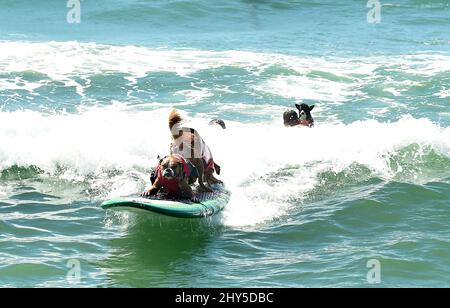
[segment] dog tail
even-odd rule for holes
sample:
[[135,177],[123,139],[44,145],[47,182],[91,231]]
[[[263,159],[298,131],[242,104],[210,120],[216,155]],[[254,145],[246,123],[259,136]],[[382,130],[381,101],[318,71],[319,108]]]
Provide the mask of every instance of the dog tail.
[[169,117],[169,128],[171,131],[174,138],[178,137],[179,132],[178,131],[177,126],[181,123],[182,119],[180,115],[177,110],[174,109],[170,112]]
[[214,168],[217,174],[220,175],[221,171],[221,167],[215,163],[214,164]]

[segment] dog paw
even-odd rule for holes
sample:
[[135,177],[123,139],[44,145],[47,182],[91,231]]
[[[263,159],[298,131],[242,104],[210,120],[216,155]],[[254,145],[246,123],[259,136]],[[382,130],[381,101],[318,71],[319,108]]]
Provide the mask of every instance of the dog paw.
[[140,196],[143,197],[149,197],[150,195],[150,191],[145,191],[141,193]]
[[157,189],[152,189],[145,191],[140,194],[141,197],[148,197],[156,195],[158,191]]

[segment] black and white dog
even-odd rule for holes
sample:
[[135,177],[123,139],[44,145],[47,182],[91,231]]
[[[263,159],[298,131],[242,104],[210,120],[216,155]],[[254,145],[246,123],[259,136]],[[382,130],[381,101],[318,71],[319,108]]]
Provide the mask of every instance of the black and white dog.
[[295,104],[295,107],[299,110],[299,114],[294,110],[289,110],[285,112],[284,111],[283,117],[285,126],[294,126],[301,125],[309,127],[313,127],[314,125],[314,120],[311,114],[311,112],[313,109],[315,105],[310,106],[306,104],[302,103],[303,104]]

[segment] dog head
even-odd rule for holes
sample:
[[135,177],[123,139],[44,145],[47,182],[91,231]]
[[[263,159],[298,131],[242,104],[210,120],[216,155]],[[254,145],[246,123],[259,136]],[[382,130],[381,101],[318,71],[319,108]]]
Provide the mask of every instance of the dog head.
[[181,179],[185,177],[186,176],[186,172],[185,167],[186,162],[183,161],[183,158],[178,155],[169,155],[159,160],[159,163],[161,172],[161,176],[169,180],[174,179]]
[[311,114],[311,112],[315,106],[316,105],[312,105],[310,106],[306,104],[302,103],[303,104],[295,104],[296,107],[299,111],[299,119],[301,120],[305,120],[312,124],[314,123],[314,120]]
[[284,125],[287,126],[293,126],[298,125],[299,122],[299,118],[296,111],[292,110],[286,110],[283,115]]

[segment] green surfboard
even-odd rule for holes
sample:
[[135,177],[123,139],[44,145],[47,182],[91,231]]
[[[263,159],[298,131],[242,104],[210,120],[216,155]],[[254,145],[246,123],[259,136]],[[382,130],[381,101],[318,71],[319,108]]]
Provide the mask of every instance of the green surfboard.
[[196,193],[192,200],[171,200],[160,196],[149,198],[136,197],[136,198],[131,197],[111,199],[102,203],[101,207],[106,210],[139,210],[156,213],[168,216],[183,218],[199,218],[211,216],[221,211],[229,201],[230,197],[230,192],[224,189],[222,185],[220,185],[215,187],[214,192],[204,193]]

